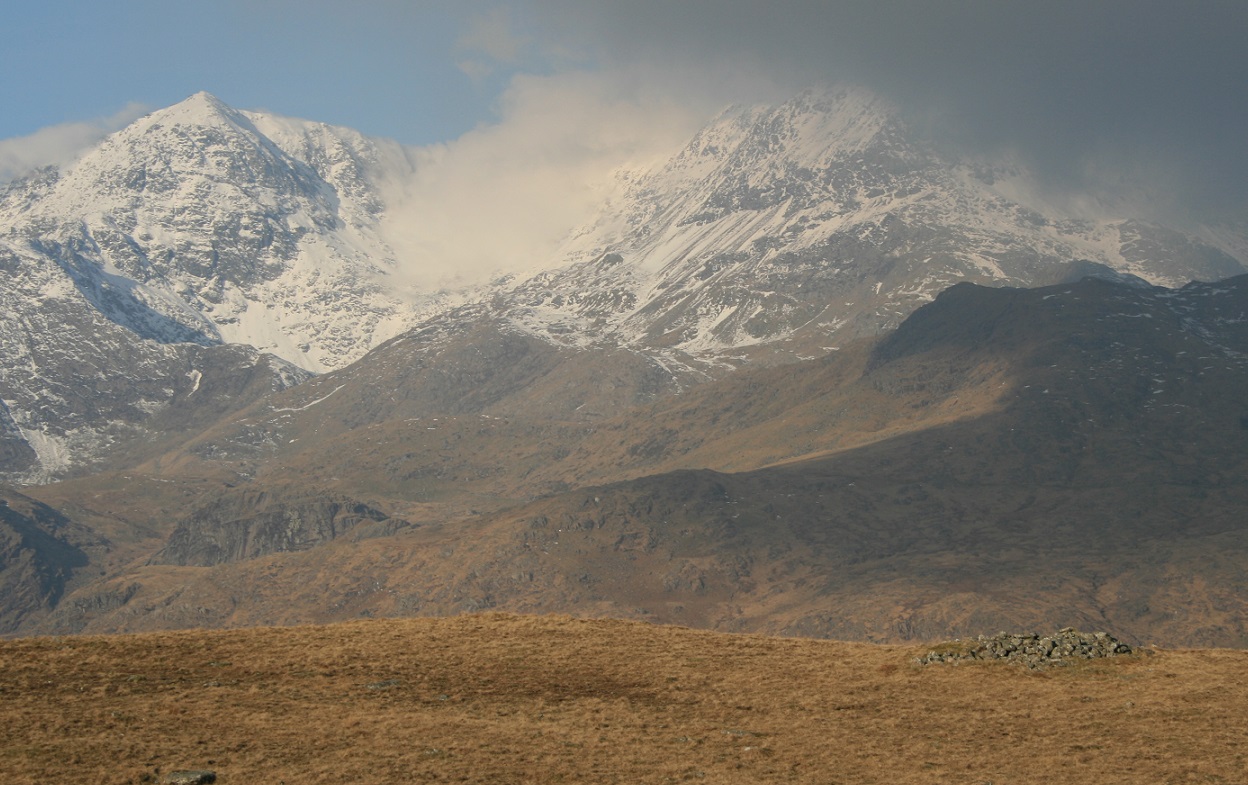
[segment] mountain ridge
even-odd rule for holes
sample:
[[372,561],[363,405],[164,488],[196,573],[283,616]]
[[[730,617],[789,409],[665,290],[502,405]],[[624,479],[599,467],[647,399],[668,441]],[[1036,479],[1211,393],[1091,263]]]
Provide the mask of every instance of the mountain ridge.
[[[1226,275],[1243,267],[1219,248],[1237,247],[1227,229],[1216,246],[1196,235],[1132,219],[1083,219],[1043,213],[1019,200],[1029,176],[1016,166],[948,160],[906,127],[892,107],[861,89],[810,90],[780,105],[726,109],[667,161],[624,174],[623,190],[530,276],[512,273],[467,292],[413,290],[409,259],[387,232],[404,219],[404,184],[419,173],[420,156],[395,143],[329,125],[233,109],[205,92],[139,119],[61,170],[48,170],[7,186],[0,202],[0,266],[9,277],[0,345],[7,347],[0,374],[10,481],[27,482],[64,476],[107,457],[118,419],[72,396],[44,394],[46,390],[91,388],[91,360],[64,361],[64,330],[91,355],[117,357],[116,375],[152,386],[156,355],[186,354],[183,345],[245,344],[315,373],[343,366],[408,329],[427,336],[492,323],[562,348],[635,352],[642,385],[655,363],[684,387],[748,364],[779,364],[816,356],[893,326],[947,285],[966,280],[997,285],[1035,285],[1079,258],[1157,283]],[[153,412],[168,403],[164,393],[142,403]]]
[[521,297],[507,315],[521,327],[559,342],[607,341],[649,350],[698,368],[816,356],[841,342],[889,328],[939,291],[959,281],[1018,286],[1042,284],[1052,270],[1081,259],[1172,287],[1194,278],[1221,278],[1244,271],[1243,264],[1219,249],[1162,226],[1130,219],[1072,218],[1017,201],[1029,175],[1008,165],[950,160],[913,136],[890,106],[858,90],[809,91],[779,106],[728,111],[697,134],[680,153],[652,170],[629,174],[623,196],[605,206],[597,221],[574,233],[559,253],[570,263],[514,284]]
[[[269,489],[304,488],[325,499],[348,495],[403,523],[302,548],[219,562],[206,574],[169,564],[132,564],[77,592],[28,628],[52,633],[334,621],[362,615],[441,615],[488,609],[615,616],[729,630],[887,641],[969,634],[988,628],[1096,624],[1135,644],[1244,646],[1248,620],[1233,610],[1247,553],[1241,512],[1248,499],[1243,477],[1248,276],[1173,290],[1094,278],[1032,290],[960,285],[945,292],[887,336],[824,358],[740,372],[647,402],[614,418],[573,421],[469,408],[457,414],[382,407],[366,419],[334,422],[357,411],[350,397],[409,386],[389,384],[363,365],[328,374],[242,416],[237,433],[195,445],[196,463],[162,458],[160,471],[208,474],[215,460],[229,473],[246,452],[245,436],[266,456],[228,489],[201,494],[179,524],[182,543],[232,537],[238,516],[215,514]],[[284,418],[279,430],[256,429],[266,411]]]
[[[510,274],[469,295],[402,293],[406,262],[386,238],[403,180],[421,162],[400,147],[336,127],[231,109],[204,93],[129,126],[72,166],[9,187],[0,203],[0,308],[0,472],[67,522],[63,549],[20,520],[0,572],[22,586],[9,631],[53,633],[339,620],[367,614],[442,614],[498,608],[612,615],[728,629],[893,640],[1017,625],[1110,622],[1128,639],[1244,646],[1248,628],[1235,598],[1242,585],[1248,278],[1221,241],[1130,217],[1045,213],[1026,200],[1028,173],[1007,164],[952,160],[911,132],[881,101],[856,90],[808,92],[782,105],[728,110],[667,161],[626,175],[616,199],[533,275]],[[66,564],[22,571],[48,553]]]

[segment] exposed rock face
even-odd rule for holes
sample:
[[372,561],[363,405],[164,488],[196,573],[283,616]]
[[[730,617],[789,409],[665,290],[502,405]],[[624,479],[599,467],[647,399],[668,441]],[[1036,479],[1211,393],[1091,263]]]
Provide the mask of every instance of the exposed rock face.
[[1068,627],[1052,635],[999,633],[992,637],[980,636],[971,641],[955,641],[939,646],[916,660],[919,664],[1003,661],[1020,664],[1031,669],[1041,669],[1054,666],[1071,664],[1076,661],[1133,654],[1132,648],[1105,632],[1084,633]]
[[335,539],[361,523],[391,521],[386,514],[358,501],[339,497],[306,496],[293,498],[278,493],[264,492],[247,492],[220,498],[195,511],[177,526],[164,549],[154,556],[151,563],[191,566],[207,566],[253,558],[271,553],[301,550]]
[[24,619],[56,605],[75,571],[87,564],[88,556],[82,549],[83,541],[92,539],[61,514],[45,505],[11,491],[0,489],[0,596],[5,599],[0,612],[0,634],[14,631]]
[[38,455],[24,438],[20,428],[13,419],[7,405],[0,399],[0,471],[23,473],[29,470],[38,463]]
[[100,316],[48,299],[35,314],[24,314],[16,307],[14,290],[0,291],[0,307],[13,316],[0,326],[0,482],[36,484],[85,472],[108,456],[112,469],[126,460],[122,455],[129,446],[141,451],[147,442],[204,425],[265,395],[308,379],[309,374],[275,357],[244,346],[200,346],[192,343],[164,344],[136,339],[132,333]]

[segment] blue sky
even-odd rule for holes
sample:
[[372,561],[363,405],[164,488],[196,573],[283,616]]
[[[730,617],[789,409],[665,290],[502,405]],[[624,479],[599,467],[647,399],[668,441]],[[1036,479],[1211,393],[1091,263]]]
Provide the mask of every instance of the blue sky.
[[[419,145],[453,138],[491,118],[498,95],[515,69],[543,66],[518,54],[513,62],[501,63],[472,45],[472,33],[499,12],[474,2],[302,2],[286,1],[154,2],[150,0],[48,0],[10,3],[5,6],[0,65],[0,139],[27,135],[51,125],[109,117],[133,103],[157,109],[205,89],[232,105],[351,126],[365,132]],[[521,24],[513,12],[506,20],[512,27]]]

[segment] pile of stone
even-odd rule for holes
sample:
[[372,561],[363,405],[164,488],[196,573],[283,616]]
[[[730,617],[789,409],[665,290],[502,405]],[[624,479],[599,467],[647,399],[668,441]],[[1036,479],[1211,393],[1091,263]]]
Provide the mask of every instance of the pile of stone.
[[1075,661],[1133,654],[1133,648],[1104,632],[1084,633],[1068,627],[1052,635],[999,633],[994,636],[979,636],[972,640],[959,640],[940,645],[916,660],[919,664],[1003,661],[1020,664],[1033,669],[1041,669],[1054,666],[1071,664]]
[[205,770],[180,770],[167,773],[159,779],[159,785],[210,785],[216,782],[216,772]]

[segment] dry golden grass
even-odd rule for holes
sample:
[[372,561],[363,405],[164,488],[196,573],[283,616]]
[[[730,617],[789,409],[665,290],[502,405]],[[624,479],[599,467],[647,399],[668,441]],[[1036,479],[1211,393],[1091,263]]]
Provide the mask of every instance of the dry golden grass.
[[918,648],[727,635],[625,622],[496,615],[358,622],[333,626],[0,641],[0,778],[6,783],[137,783],[178,768],[211,768],[223,783],[381,783],[414,782],[543,783],[784,782],[807,783],[1167,783],[1248,781],[1243,741],[1248,735],[1248,651],[1170,651],[1035,674],[1009,665],[915,666]]

